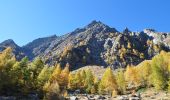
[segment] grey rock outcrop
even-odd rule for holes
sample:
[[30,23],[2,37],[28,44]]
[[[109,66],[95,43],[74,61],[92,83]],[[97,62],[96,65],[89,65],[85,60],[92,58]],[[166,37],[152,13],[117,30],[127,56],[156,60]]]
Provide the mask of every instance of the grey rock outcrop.
[[[129,64],[135,65],[141,62],[146,59],[149,59],[155,55],[161,50],[169,51],[170,45],[170,34],[166,33],[159,33],[152,29],[146,29],[141,32],[131,32],[127,27],[123,32],[119,32],[114,28],[108,26],[99,21],[93,21],[86,26],[82,28],[78,28],[72,32],[66,34],[61,36],[57,36],[55,35],[43,38],[40,38],[33,41],[22,47],[17,46],[12,40],[7,40],[0,44],[0,51],[4,50],[8,46],[14,49],[14,53],[18,58],[22,58],[24,56],[28,56],[31,61],[36,57],[41,57],[44,61],[46,63],[51,65],[55,65],[57,63],[61,63],[62,66],[65,66],[66,62],[70,64],[72,70],[88,65],[92,65],[109,66],[114,67],[112,68],[124,67]],[[158,46],[159,50],[155,51],[154,46]],[[153,44],[148,42],[149,41],[153,41]]]

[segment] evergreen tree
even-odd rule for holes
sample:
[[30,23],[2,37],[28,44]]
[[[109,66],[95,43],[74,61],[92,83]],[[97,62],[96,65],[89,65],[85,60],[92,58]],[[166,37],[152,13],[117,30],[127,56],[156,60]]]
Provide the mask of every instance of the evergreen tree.
[[60,75],[57,81],[60,86],[60,88],[66,88],[68,84],[69,79],[68,79],[70,71],[69,73],[69,66],[70,65],[66,64],[65,68],[62,70]]
[[141,83],[141,85],[146,86],[150,86],[151,82],[150,84],[150,80],[152,72],[151,65],[149,61],[144,61],[138,66],[136,66],[140,68],[138,68],[139,72],[139,76],[137,77],[140,77]]
[[121,94],[125,94],[126,90],[126,83],[124,74],[123,69],[119,69],[116,75],[116,81],[118,88],[118,89]]
[[60,75],[62,70],[61,69],[61,65],[59,64],[57,64],[56,67],[53,72],[50,78],[50,80],[51,82],[56,81],[59,77]]
[[39,58],[35,58],[33,62],[30,64],[29,63],[28,70],[29,70],[31,74],[30,79],[32,82],[30,83],[33,89],[34,87],[34,89],[38,88],[38,82],[37,84],[38,80],[37,82],[38,75],[44,67],[44,65],[43,61]]
[[31,76],[32,74],[28,67],[29,63],[29,61],[27,57],[25,57],[19,62],[18,67],[18,71],[22,72],[21,73],[21,79],[20,80],[21,84],[20,84],[22,88],[21,89],[20,91],[22,91],[22,93],[27,93],[31,90],[33,90],[31,89],[35,86],[32,86],[32,80]]
[[115,76],[114,76],[112,71],[110,67],[108,67],[104,73],[104,74],[100,82],[99,87],[99,93],[103,94],[104,93],[110,93],[111,95],[112,91],[116,90],[114,91],[117,91],[117,86]]
[[14,76],[15,78],[15,75],[12,70],[11,71],[13,65],[14,65],[16,61],[14,56],[12,54],[12,49],[10,48],[5,49],[3,52],[0,53],[0,95],[3,91],[4,93],[5,94],[12,91],[13,90],[15,86],[15,81],[16,83]]
[[94,85],[94,77],[91,70],[89,69],[87,69],[86,72],[85,85],[87,94],[88,93],[90,93],[93,85]]
[[81,84],[80,88],[83,88],[81,89],[85,88],[86,75],[86,74],[85,70],[81,70],[80,74],[81,78],[80,76]]
[[44,67],[44,64],[42,60],[38,57],[37,59],[36,57],[29,67],[29,69],[33,72],[34,76],[33,78],[36,79],[36,78],[41,71]]
[[53,69],[53,67],[45,66],[41,71],[38,76],[37,79],[37,84],[39,88],[39,90],[42,90],[43,85],[48,81],[52,73]]
[[69,73],[69,75],[68,80],[69,78],[68,83],[68,89],[72,90],[76,89],[75,78],[75,74],[71,73]]
[[135,87],[140,85],[141,81],[139,76],[139,72],[138,68],[137,68],[133,66],[134,67],[130,66],[127,66],[125,73],[125,79],[128,83],[129,84],[130,84]]
[[155,56],[152,60],[151,66],[152,68],[152,77],[151,75],[152,79],[152,82],[154,86],[157,90],[161,90],[164,89],[167,84],[167,80],[168,80],[166,72],[167,72],[165,68],[167,68],[166,63],[165,65],[164,59],[162,54]]
[[75,77],[73,81],[73,82],[75,85],[76,89],[80,89],[82,85],[81,82],[81,75],[79,70],[77,73],[76,71]]
[[47,82],[44,86],[44,90],[46,94],[44,98],[46,100],[60,100],[61,99],[60,96],[60,88],[58,83],[56,82],[52,82],[54,83]]

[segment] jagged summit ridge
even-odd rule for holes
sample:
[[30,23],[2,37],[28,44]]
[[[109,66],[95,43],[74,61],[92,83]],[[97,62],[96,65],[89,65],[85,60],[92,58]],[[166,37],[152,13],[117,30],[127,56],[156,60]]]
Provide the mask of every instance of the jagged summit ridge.
[[86,26],[86,28],[90,28],[94,26],[98,26],[96,25],[101,26],[106,26],[106,25],[99,21],[93,20],[91,23]]
[[14,48],[19,47],[12,39],[7,39],[9,40],[6,40],[1,43],[0,42],[0,46],[8,47],[9,46]]
[[105,24],[104,25],[101,21],[97,21],[95,20],[93,21],[84,28],[94,30],[100,30],[107,31],[110,32],[108,31],[113,32],[119,32],[114,28],[112,28]]
[[[167,33],[161,34],[158,32],[148,29],[146,31],[138,32],[133,32],[131,31],[127,28],[122,32],[117,31],[115,28],[112,28],[107,25],[106,25],[99,21],[92,21],[91,23],[87,25],[82,28],[78,28],[72,32],[68,33],[64,35],[60,36],[53,35],[48,37],[35,39],[35,40],[29,43],[22,47],[17,46],[13,40],[7,40],[1,43],[0,44],[0,49],[1,51],[5,49],[6,48],[3,48],[8,46],[14,48],[14,54],[18,57],[16,58],[21,58],[25,56],[28,56],[30,60],[32,60],[36,57],[41,57],[47,65],[48,64],[54,65],[57,63],[61,63],[62,67],[63,66],[67,63],[71,64],[71,69],[75,69],[88,65],[95,65],[110,66],[114,68],[123,67],[124,67],[128,64],[132,64],[135,65],[146,59],[149,59],[159,52],[159,50],[155,51],[153,47],[158,46],[158,48],[160,43],[161,45],[160,51],[161,50],[169,50],[170,44],[170,35]],[[151,45],[151,40],[154,44]]]
[[0,51],[2,51],[8,47],[10,47],[14,50],[13,51],[19,50],[20,52],[20,47],[11,39],[7,39],[9,40],[6,40],[1,43],[0,44]]

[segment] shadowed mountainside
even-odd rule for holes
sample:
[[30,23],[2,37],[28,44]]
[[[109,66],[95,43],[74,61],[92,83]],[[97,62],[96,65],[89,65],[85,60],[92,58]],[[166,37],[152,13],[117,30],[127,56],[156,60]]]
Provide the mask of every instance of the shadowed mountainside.
[[72,70],[88,65],[92,65],[109,66],[114,67],[112,68],[124,67],[129,64],[137,65],[145,59],[149,59],[158,53],[162,50],[169,51],[170,43],[170,33],[163,33],[157,32],[152,29],[146,29],[141,32],[131,32],[127,27],[123,32],[119,32],[114,28],[108,26],[99,21],[93,21],[86,26],[82,28],[78,28],[72,32],[66,34],[61,36],[57,36],[55,35],[43,38],[37,39],[29,43],[22,47],[20,47],[16,44],[15,44],[13,40],[7,40],[1,43],[0,44],[0,49],[1,51],[10,46],[13,50],[14,55],[15,54],[17,59],[19,60],[25,56],[28,56],[29,59],[32,60],[36,57],[41,57],[45,63],[53,65],[60,62],[63,67],[66,63],[70,64]]

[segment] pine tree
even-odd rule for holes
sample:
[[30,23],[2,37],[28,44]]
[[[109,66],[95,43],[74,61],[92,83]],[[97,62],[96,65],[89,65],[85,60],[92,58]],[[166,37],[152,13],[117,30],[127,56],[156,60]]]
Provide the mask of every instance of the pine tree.
[[69,73],[69,64],[66,64],[65,68],[62,70],[60,75],[57,81],[59,84],[61,89],[62,88],[66,88],[68,84],[69,79],[68,79],[70,71]]
[[113,90],[117,91],[117,86],[115,76],[114,76],[112,71],[110,67],[108,67],[104,73],[104,74],[100,82],[99,87],[99,93],[103,94],[104,93],[110,93],[111,94]]
[[[0,53],[0,92],[5,90],[9,90],[9,88],[12,89],[15,87],[15,81],[16,83],[15,76],[15,72],[14,74],[12,70],[11,70],[16,61],[14,56],[12,54],[12,49],[10,48],[5,49],[3,52]],[[5,91],[8,92],[10,91]]]
[[57,64],[50,78],[50,82],[56,81],[58,79],[60,75],[62,70],[61,69],[61,65],[59,64]]
[[81,70],[80,74],[81,78],[80,81],[81,79],[81,88],[84,88],[85,86],[86,74],[85,70]]
[[121,94],[125,94],[126,90],[126,83],[124,74],[123,69],[119,69],[116,75],[116,82],[118,86],[118,89]]
[[21,71],[22,75],[21,82],[21,86],[24,88],[21,88],[21,91],[24,93],[28,93],[32,87],[33,89],[34,87],[32,84],[32,74],[29,68],[28,69],[29,62],[28,57],[24,57],[19,63],[19,71]]
[[139,75],[138,78],[139,76],[142,83],[141,85],[145,86],[149,86],[150,85],[151,71],[152,73],[151,65],[149,61],[144,61],[138,66],[137,66],[139,71]]
[[75,79],[74,77],[73,83],[75,84],[75,88],[78,89],[80,89],[82,85],[81,82],[81,75],[80,71],[77,71],[75,74]]
[[52,73],[53,67],[45,66],[41,71],[38,76],[37,79],[38,83],[37,81],[37,84],[40,90],[42,90],[43,85],[49,80],[50,76]]
[[42,60],[38,57],[39,58],[35,58],[33,62],[32,61],[30,68],[29,66],[30,70],[33,72],[34,76],[35,79],[44,67],[44,64]]
[[44,99],[47,100],[60,100],[60,88],[58,83],[56,82],[52,82],[54,83],[47,82],[44,86],[44,91],[46,94]]
[[36,88],[35,89],[39,87],[37,85],[39,84],[37,83],[38,81],[37,82],[38,75],[44,67],[44,64],[42,60],[38,57],[39,58],[35,58],[32,63],[28,66],[29,72],[30,70],[31,75],[30,78],[31,76],[30,80],[33,82],[31,82],[32,88]]
[[100,81],[99,81],[98,77],[94,76],[94,84],[91,90],[91,94],[92,92],[93,94],[98,92],[98,86]]
[[129,84],[130,84],[136,87],[137,86],[139,86],[141,82],[139,75],[139,74],[138,70],[139,72],[138,68],[137,68],[133,66],[134,67],[130,66],[127,66],[125,73],[125,79],[128,83]]
[[86,72],[86,77],[85,82],[86,92],[89,93],[91,92],[92,87],[94,84],[94,77],[91,70],[89,69],[87,69]]
[[72,90],[76,89],[75,78],[75,74],[71,73],[69,73],[69,75],[68,80],[69,78],[68,83],[68,89]]
[[155,56],[152,60],[151,66],[152,68],[152,77],[151,75],[152,79],[152,82],[154,86],[157,90],[161,90],[164,89],[167,84],[166,82],[167,80],[166,70],[165,72],[166,64],[165,66],[163,55],[159,55]]

